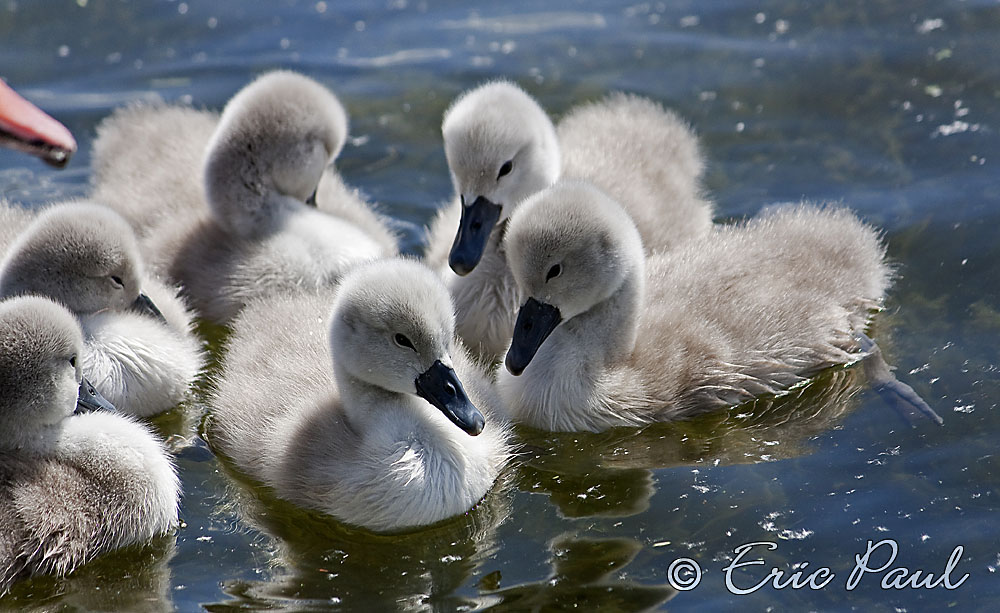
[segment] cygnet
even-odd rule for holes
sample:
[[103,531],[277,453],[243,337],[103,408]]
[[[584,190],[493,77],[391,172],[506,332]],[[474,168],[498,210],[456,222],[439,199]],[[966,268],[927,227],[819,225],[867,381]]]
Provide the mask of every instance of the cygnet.
[[361,265],[345,276],[337,291],[269,297],[248,306],[234,324],[212,405],[207,431],[214,447],[230,458],[241,471],[272,488],[279,497],[373,531],[399,531],[427,525],[468,511],[488,492],[510,456],[508,425],[498,414],[499,399],[490,381],[468,358],[454,334],[454,319],[448,292],[435,273],[414,261],[391,259]]
[[507,221],[524,199],[553,184],[560,177],[586,179],[625,204],[649,250],[670,248],[705,234],[711,226],[712,204],[703,197],[700,182],[704,164],[696,137],[683,121],[651,100],[628,94],[613,94],[600,101],[576,107],[555,127],[541,106],[518,86],[504,80],[482,85],[461,95],[445,113],[442,129],[447,159],[459,201],[442,210],[431,225],[427,263],[443,268],[445,255],[452,271],[442,270],[455,300],[459,334],[472,349],[488,360],[495,360],[506,350],[519,302],[502,241]]
[[857,338],[881,305],[892,275],[878,233],[844,208],[803,205],[779,206],[743,224],[714,227],[707,239],[646,257],[638,230],[620,205],[595,187],[566,180],[525,201],[512,218],[505,239],[511,270],[524,299],[498,386],[514,420],[544,429],[560,431],[600,431],[613,426],[640,426],[651,422],[681,419],[710,409],[738,404],[757,395],[780,392],[824,368],[853,362],[864,356]]
[[266,73],[231,98],[221,116],[186,108],[161,105],[137,106],[116,113],[99,127],[94,156],[95,196],[121,212],[136,226],[153,269],[178,283],[201,315],[221,325],[229,322],[249,300],[265,295],[332,285],[356,262],[394,255],[397,251],[396,238],[358,192],[347,187],[330,165],[342,149],[348,132],[346,113],[335,94],[308,77],[288,71]]
[[179,484],[174,467],[161,442],[148,429],[125,416],[104,410],[109,406],[82,377],[83,338],[75,317],[56,303],[40,297],[20,297],[0,301],[0,522],[0,594],[5,593],[13,581],[39,574],[65,575],[100,554],[126,546],[144,543],[172,529],[177,524]]
[[77,316],[86,337],[80,365],[93,384],[122,412],[145,417],[173,408],[186,398],[204,363],[203,346],[194,334],[192,316],[174,290],[146,275],[132,230],[120,216],[106,207],[86,202],[72,202],[49,207],[36,215],[14,205],[0,206],[0,220],[27,225],[14,234],[10,244],[0,244],[5,255],[0,262],[0,298],[28,294],[48,297],[66,306]]

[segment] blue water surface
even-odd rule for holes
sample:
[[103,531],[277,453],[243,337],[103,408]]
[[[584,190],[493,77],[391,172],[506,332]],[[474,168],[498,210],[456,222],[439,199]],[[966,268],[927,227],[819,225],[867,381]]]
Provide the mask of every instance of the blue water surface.
[[[88,194],[90,146],[97,123],[119,105],[153,96],[215,110],[255,75],[278,66],[302,71],[335,90],[351,114],[351,140],[336,164],[348,182],[363,189],[393,219],[407,252],[418,253],[432,212],[452,193],[439,133],[442,113],[457,93],[491,78],[509,77],[524,86],[557,118],[573,106],[618,89],[646,95],[681,113],[700,134],[707,160],[707,187],[721,222],[752,216],[768,204],[801,200],[842,202],[882,230],[898,276],[872,332],[900,376],[944,417],[944,426],[905,423],[872,392],[859,368],[829,372],[791,393],[688,422],[592,435],[557,435],[521,430],[527,453],[473,513],[413,534],[379,537],[291,507],[233,473],[196,438],[204,405],[198,398],[155,422],[177,451],[184,492],[181,528],[151,546],[105,556],[65,579],[40,578],[18,584],[0,607],[41,610],[479,610],[732,610],[988,610],[1000,594],[999,412],[1000,268],[996,236],[1000,213],[1000,4],[992,0],[805,1],[691,0],[633,3],[563,0],[484,3],[426,0],[208,2],[97,0],[4,0],[0,5],[0,76],[72,129],[81,148],[67,169],[58,172],[15,152],[0,152],[0,196],[32,205]],[[744,595],[774,569],[801,584],[822,567],[813,588],[766,585]],[[935,588],[891,587],[918,569],[934,575]],[[850,577],[871,542],[870,568],[880,568],[895,547],[896,559],[882,571]],[[760,560],[727,573],[729,564]],[[216,350],[219,331],[206,329]]]

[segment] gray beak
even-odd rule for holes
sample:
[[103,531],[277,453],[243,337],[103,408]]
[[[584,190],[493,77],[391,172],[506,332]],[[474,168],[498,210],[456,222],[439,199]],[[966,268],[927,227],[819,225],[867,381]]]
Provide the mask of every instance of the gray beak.
[[117,409],[98,392],[94,386],[85,378],[83,378],[80,385],[76,410],[73,412],[76,414],[100,410],[113,412]]
[[529,298],[519,311],[516,321],[511,345],[505,359],[505,365],[509,372],[516,376],[520,375],[531,361],[541,345],[562,320],[561,315],[558,308],[538,301],[533,298]]
[[153,317],[166,324],[166,320],[161,311],[156,306],[154,302],[144,293],[140,292],[137,298],[132,305],[133,310],[141,314]]
[[471,205],[467,205],[463,196],[460,226],[449,255],[449,265],[455,273],[463,276],[470,273],[477,265],[483,254],[489,237],[501,214],[502,206],[494,203],[480,195]]
[[426,400],[443,412],[446,417],[468,434],[475,436],[481,433],[485,424],[485,418],[477,408],[472,404],[454,370],[445,365],[438,359],[429,369],[417,377],[415,383],[418,395]]

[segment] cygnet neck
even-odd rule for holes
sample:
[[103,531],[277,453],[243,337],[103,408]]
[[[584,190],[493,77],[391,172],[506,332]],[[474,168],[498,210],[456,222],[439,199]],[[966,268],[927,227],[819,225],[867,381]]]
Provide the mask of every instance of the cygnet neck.
[[602,368],[625,359],[633,352],[637,337],[639,309],[643,302],[645,291],[645,268],[643,259],[639,259],[630,268],[619,288],[604,300],[596,304],[586,311],[564,322],[561,327],[567,333],[577,338],[577,346],[587,349],[581,354],[588,357],[588,365]]
[[35,425],[19,424],[12,428],[6,428],[0,443],[0,452],[11,452],[45,454],[54,449],[61,434],[66,420],[64,419],[54,424]]
[[383,429],[388,425],[395,429],[401,427],[406,431],[412,430],[410,420],[399,420],[400,416],[405,415],[411,418],[417,417],[410,411],[402,410],[404,406],[413,401],[408,394],[392,391],[364,380],[352,374],[344,367],[334,363],[334,375],[340,397],[343,412],[352,428],[361,436],[365,436],[373,427]]
[[307,214],[310,209],[304,203],[293,197],[278,193],[272,188],[260,195],[247,193],[240,207],[213,207],[213,215],[216,222],[236,235],[246,239],[258,240],[282,231],[290,218],[297,215]]

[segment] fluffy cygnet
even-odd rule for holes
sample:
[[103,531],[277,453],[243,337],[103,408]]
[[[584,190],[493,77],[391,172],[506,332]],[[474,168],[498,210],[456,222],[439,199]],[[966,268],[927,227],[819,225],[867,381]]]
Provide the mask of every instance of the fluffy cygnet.
[[715,227],[708,238],[670,251],[644,256],[640,234],[620,205],[595,188],[581,182],[561,182],[525,202],[511,220],[505,241],[511,269],[524,298],[498,385],[514,419],[547,430],[601,430],[615,426],[679,419],[713,408],[740,403],[756,395],[781,391],[823,368],[863,358],[856,339],[882,301],[891,276],[877,232],[845,209],[804,205],[780,207],[743,224]]
[[154,268],[180,284],[200,314],[218,323],[228,323],[249,300],[265,295],[333,284],[355,263],[397,253],[396,238],[356,190],[349,189],[330,166],[343,147],[347,134],[347,115],[335,94],[306,76],[278,70],[256,79],[231,99],[221,115],[162,105],[133,107],[115,114],[101,125],[95,148],[95,195],[129,218],[138,228]]
[[602,100],[574,108],[556,128],[538,103],[512,82],[490,82],[461,95],[446,112],[442,127],[445,150],[459,202],[443,210],[432,223],[427,259],[431,266],[443,266],[445,258],[457,276],[444,272],[456,304],[459,334],[471,348],[492,361],[502,355],[511,334],[518,301],[502,241],[507,221],[524,199],[553,184],[559,177],[584,179],[600,187],[625,205],[649,250],[670,248],[710,230],[713,205],[702,197],[700,182],[704,162],[695,136],[682,120],[653,101],[632,95],[614,94]]
[[271,297],[249,305],[235,322],[213,402],[208,430],[211,442],[245,473],[273,488],[279,497],[331,515],[344,522],[377,531],[395,531],[430,524],[469,510],[488,492],[509,457],[508,426],[495,412],[500,400],[486,376],[471,363],[454,334],[454,320],[447,290],[433,272],[414,261],[392,259],[361,265],[346,275],[337,291]]
[[0,262],[0,298],[26,294],[45,296],[61,303],[77,315],[86,337],[80,363],[89,380],[121,411],[142,417],[169,410],[185,399],[204,362],[201,344],[192,331],[192,316],[173,290],[145,275],[132,229],[120,216],[106,207],[78,201],[50,207],[34,216],[11,204],[0,208],[0,219],[27,225],[7,244],[0,244],[6,254]]
[[38,297],[17,297],[0,302],[0,542],[0,595],[17,579],[39,574],[65,575],[97,555],[128,545],[143,543],[172,529],[177,523],[179,484],[172,464],[161,442],[144,427],[127,417],[104,410],[81,412],[107,403],[93,393],[81,375],[83,344],[80,328],[72,314],[50,300]]
[[183,226],[207,211],[202,178],[205,150],[219,122],[219,113],[161,103],[140,102],[118,109],[98,125],[92,151],[92,199],[112,207],[130,223],[140,240],[176,225]]

